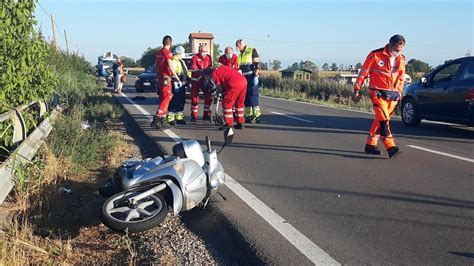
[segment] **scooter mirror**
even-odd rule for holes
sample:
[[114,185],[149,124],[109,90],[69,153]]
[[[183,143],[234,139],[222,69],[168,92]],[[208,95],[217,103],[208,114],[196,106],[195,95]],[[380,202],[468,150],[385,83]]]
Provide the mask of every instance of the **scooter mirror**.
[[225,145],[228,145],[232,143],[234,135],[234,132],[232,128],[227,128],[224,132]]
[[224,140],[225,140],[223,145],[218,153],[220,153],[224,148],[226,146],[232,143],[233,138],[234,136],[234,132],[232,128],[228,128],[224,130]]

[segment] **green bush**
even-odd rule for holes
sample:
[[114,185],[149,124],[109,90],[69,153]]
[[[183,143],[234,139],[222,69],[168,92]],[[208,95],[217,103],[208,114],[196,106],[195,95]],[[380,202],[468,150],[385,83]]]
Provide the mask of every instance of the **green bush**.
[[[77,55],[69,55],[62,51],[58,51],[46,42],[39,32],[33,27],[36,23],[34,13],[36,1],[32,0],[3,0],[0,6],[0,114],[24,104],[39,100],[50,101],[52,94],[58,93],[65,108],[71,108],[75,105],[82,104],[88,96],[96,94],[100,91],[93,74],[93,67],[83,58]],[[0,123],[0,146],[12,150],[12,143],[13,128],[10,120]],[[26,123],[27,131],[31,132],[38,124],[37,115],[34,111],[28,110],[23,113]],[[9,154],[2,151],[0,156]]]

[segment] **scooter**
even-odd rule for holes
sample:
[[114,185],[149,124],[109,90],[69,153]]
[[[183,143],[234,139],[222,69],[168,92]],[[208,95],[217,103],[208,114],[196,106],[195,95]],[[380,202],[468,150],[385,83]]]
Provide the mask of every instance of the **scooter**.
[[217,158],[217,154],[233,141],[234,132],[231,127],[224,131],[224,143],[219,152],[212,149],[210,137],[206,137],[207,150],[203,151],[200,144],[195,140],[184,141],[173,146],[173,155],[140,160],[132,159],[127,160],[118,168],[114,177],[108,180],[99,190],[100,195],[107,198],[101,207],[101,221],[109,228],[116,231],[141,232],[158,226],[166,217],[170,210],[175,216],[184,211],[200,206],[205,207],[210,199],[225,182],[226,177],[223,167]]

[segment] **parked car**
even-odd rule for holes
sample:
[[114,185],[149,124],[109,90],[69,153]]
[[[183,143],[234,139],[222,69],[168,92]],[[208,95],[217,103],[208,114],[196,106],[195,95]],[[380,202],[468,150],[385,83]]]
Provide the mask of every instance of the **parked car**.
[[[144,90],[149,90],[156,91],[157,77],[155,64],[151,66],[142,73],[140,74],[136,77],[135,86],[136,91],[140,93],[146,91]],[[188,68],[188,70],[191,66],[191,59],[194,54],[186,54],[187,55],[183,58]]]
[[143,92],[146,90],[151,90],[156,91],[156,89],[157,77],[155,64],[151,66],[142,73],[137,76],[135,82],[135,88],[137,92]]
[[403,123],[408,126],[414,127],[419,125],[422,119],[463,124],[468,125],[473,125],[474,121],[474,57],[465,57],[449,61],[438,67],[418,81],[406,87],[401,105],[401,115]]

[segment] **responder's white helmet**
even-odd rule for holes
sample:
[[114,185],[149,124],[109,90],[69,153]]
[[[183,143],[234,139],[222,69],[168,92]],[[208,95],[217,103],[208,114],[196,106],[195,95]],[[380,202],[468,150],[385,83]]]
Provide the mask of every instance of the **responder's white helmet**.
[[177,46],[173,49],[172,53],[173,51],[173,54],[180,54],[185,53],[185,51],[184,47],[180,45],[181,46]]

